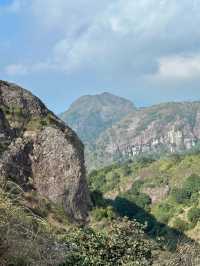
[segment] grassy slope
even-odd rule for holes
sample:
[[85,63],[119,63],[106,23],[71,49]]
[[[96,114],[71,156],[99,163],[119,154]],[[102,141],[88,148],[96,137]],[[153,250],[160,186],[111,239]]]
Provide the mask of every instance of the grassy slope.
[[[192,155],[178,156],[173,156],[155,161],[152,162],[148,159],[141,159],[135,162],[127,163],[123,165],[114,165],[101,170],[92,172],[89,177],[89,181],[91,189],[101,191],[105,197],[115,201],[119,197],[128,199],[130,202],[134,203],[140,207],[145,209],[159,221],[183,231],[190,237],[196,240],[200,241],[200,222],[191,222],[188,218],[189,211],[193,208],[200,209],[200,189],[187,198],[185,199],[177,199],[177,197],[185,197],[182,192],[182,187],[186,186],[185,184],[191,175],[196,175],[195,180],[200,180],[200,154],[190,154]],[[152,198],[153,202],[149,205],[148,196]]]

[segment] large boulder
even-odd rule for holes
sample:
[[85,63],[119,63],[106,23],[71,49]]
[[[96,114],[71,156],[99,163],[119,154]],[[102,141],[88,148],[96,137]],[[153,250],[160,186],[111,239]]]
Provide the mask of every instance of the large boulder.
[[74,132],[52,113],[45,106],[40,100],[29,92],[13,84],[2,81],[0,81],[0,140],[1,144],[0,167],[0,175],[3,182],[9,179],[15,182],[26,191],[34,190],[40,195],[63,207],[69,218],[74,221],[86,221],[90,204],[90,198],[85,175],[84,156],[84,148],[82,143]]

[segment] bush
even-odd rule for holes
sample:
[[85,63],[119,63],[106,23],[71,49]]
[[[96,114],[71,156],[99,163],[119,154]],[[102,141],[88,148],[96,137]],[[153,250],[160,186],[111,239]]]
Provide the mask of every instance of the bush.
[[65,236],[66,244],[69,245],[69,251],[67,255],[65,264],[62,266],[73,265],[87,266],[90,265],[104,265],[109,266],[116,265],[120,266],[125,265],[138,265],[143,266],[152,265],[151,243],[145,236],[143,232],[143,228],[135,221],[128,221],[127,219],[123,219],[112,223],[111,227],[107,234],[102,233],[98,233],[90,229],[76,229],[70,234]]
[[92,203],[93,206],[96,207],[104,207],[106,206],[106,202],[104,198],[103,199],[103,195],[102,192],[95,190],[91,192],[90,195]]
[[161,265],[166,266],[164,265],[172,266],[199,266],[200,264],[200,252],[199,245],[197,244],[192,243],[188,242],[180,242],[175,253],[171,255],[171,257],[166,261],[167,262]]
[[96,221],[100,221],[104,219],[106,219],[110,221],[111,221],[116,218],[116,215],[114,209],[112,207],[109,207],[105,208],[96,208],[92,211],[92,215]]
[[190,193],[193,194],[191,193],[199,192],[200,190],[200,177],[197,175],[190,175],[192,176],[188,177],[184,184],[184,189]]
[[187,202],[191,197],[191,192],[190,192],[187,190],[183,188],[176,188],[172,191],[172,195],[171,193],[173,199],[176,203],[181,204],[187,203]]
[[189,221],[196,225],[199,220],[200,222],[200,208],[197,208],[193,207],[195,208],[190,209],[188,213],[188,217]]
[[183,219],[177,218],[176,219],[173,224],[173,227],[178,230],[182,232],[186,231],[190,229],[190,226],[187,222],[182,220]]
[[27,208],[24,208],[16,203],[16,199],[15,201],[11,199],[9,194],[4,192],[0,188],[0,265],[8,265],[19,266],[31,265],[29,266],[38,265],[56,265],[60,262],[64,261],[64,256],[63,252],[65,247],[62,242],[58,240],[49,224],[31,212],[29,212]]
[[121,169],[123,177],[124,176],[130,176],[132,173],[131,167],[127,164],[125,164]]
[[173,210],[174,212],[173,206],[169,205],[171,204],[165,203],[161,203],[157,206],[155,214],[157,219],[158,219],[159,222],[167,224],[172,216],[173,216]]

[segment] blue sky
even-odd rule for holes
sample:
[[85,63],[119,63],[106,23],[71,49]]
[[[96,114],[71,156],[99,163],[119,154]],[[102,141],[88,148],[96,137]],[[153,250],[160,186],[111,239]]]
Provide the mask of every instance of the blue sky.
[[200,0],[103,0],[99,1],[85,0],[0,0],[0,79],[7,80],[17,83],[30,90],[44,101],[48,107],[57,113],[64,111],[77,98],[82,95],[100,93],[106,91],[131,99],[137,106],[144,106],[166,101],[200,100]]

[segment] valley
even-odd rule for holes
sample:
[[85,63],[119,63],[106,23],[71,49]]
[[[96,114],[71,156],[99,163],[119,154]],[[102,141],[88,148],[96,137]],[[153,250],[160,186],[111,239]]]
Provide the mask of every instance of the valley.
[[[138,110],[130,101],[105,93],[99,96],[85,96],[79,103],[85,102],[80,110],[76,103],[69,112],[72,121],[77,127],[72,129],[48,109],[39,99],[25,89],[5,81],[0,81],[0,130],[1,134],[0,169],[0,265],[26,266],[43,265],[61,266],[74,265],[102,265],[179,266],[198,265],[200,237],[200,153],[198,149],[199,131],[198,125],[199,103],[171,103]],[[85,146],[85,157],[84,156],[84,146],[78,135],[81,135]],[[83,118],[83,109],[87,114]],[[87,171],[84,162],[86,157]]]

